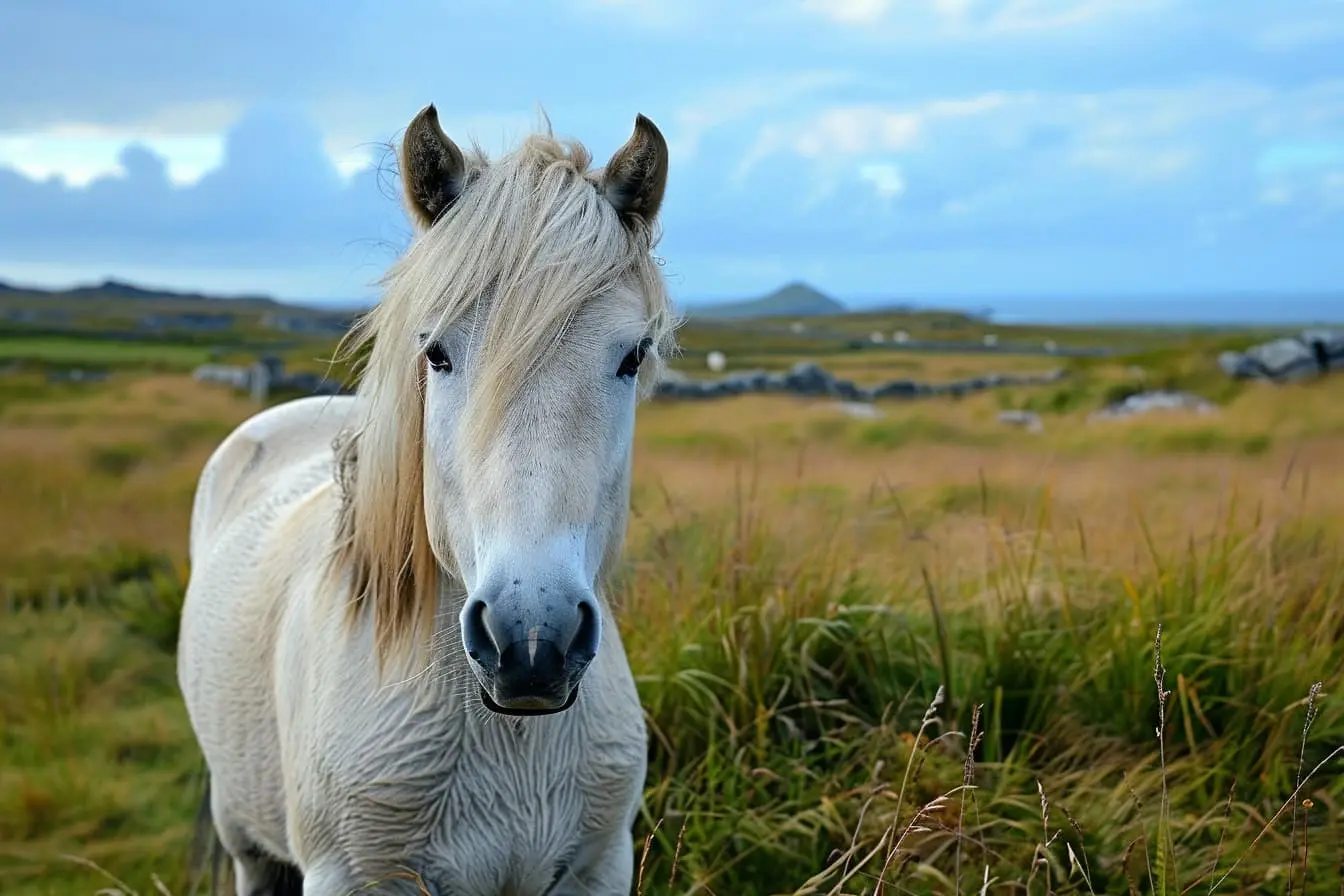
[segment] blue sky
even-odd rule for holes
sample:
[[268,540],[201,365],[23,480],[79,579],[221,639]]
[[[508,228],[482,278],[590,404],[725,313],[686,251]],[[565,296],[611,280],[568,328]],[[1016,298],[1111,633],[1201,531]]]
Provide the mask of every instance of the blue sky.
[[1076,302],[1102,316],[1196,310],[1170,295],[1204,295],[1203,315],[1264,307],[1264,300],[1225,296],[1261,292],[1308,293],[1303,313],[1326,313],[1323,295],[1344,285],[1344,0],[436,0],[289,0],[243,0],[211,5],[165,0],[8,0],[0,8],[0,278],[47,285],[114,276],[155,284],[303,298],[362,298],[409,234],[381,154],[421,106],[434,101],[450,136],[499,152],[533,126],[542,105],[557,132],[582,139],[602,161],[628,136],[636,111],[650,116],[667,135],[673,157],[659,253],[675,294],[685,301],[756,294],[797,278],[858,304],[882,299],[952,300],[1026,313]]

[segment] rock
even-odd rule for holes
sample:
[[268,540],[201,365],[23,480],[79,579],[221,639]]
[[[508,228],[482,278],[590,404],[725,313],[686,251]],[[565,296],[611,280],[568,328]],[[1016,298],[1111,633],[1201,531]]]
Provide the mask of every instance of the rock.
[[1321,329],[1306,330],[1302,335],[1302,340],[1312,347],[1313,353],[1322,369],[1326,372],[1344,370],[1344,331],[1333,331]]
[[872,404],[860,402],[840,402],[835,406],[848,416],[859,419],[877,419],[885,416],[882,411]]
[[1041,418],[1033,412],[1018,410],[1008,410],[1000,413],[998,418],[1000,422],[1011,425],[1018,426],[1032,432],[1040,432],[1044,428]]
[[918,383],[908,380],[894,380],[879,386],[872,390],[875,398],[898,397],[915,397],[919,392],[921,387]]
[[1259,379],[1280,382],[1298,382],[1315,378],[1334,371],[1344,370],[1344,331],[1309,329],[1294,337],[1285,337],[1252,347],[1243,352],[1226,351],[1219,355],[1218,364],[1225,375],[1238,379]]
[[1090,417],[1102,419],[1128,417],[1159,410],[1186,410],[1201,414],[1217,411],[1217,406],[1197,395],[1190,393],[1159,390],[1135,394],[1093,413]]
[[786,378],[786,384],[789,390],[798,394],[813,395],[825,395],[831,392],[835,379],[816,364],[808,362],[798,362],[791,370]]

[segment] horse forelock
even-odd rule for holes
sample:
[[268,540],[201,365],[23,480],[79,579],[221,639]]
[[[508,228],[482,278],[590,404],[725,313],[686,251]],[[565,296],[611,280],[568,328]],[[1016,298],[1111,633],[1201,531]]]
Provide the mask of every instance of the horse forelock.
[[432,625],[441,572],[427,530],[423,472],[424,337],[433,338],[472,314],[478,333],[471,362],[477,366],[462,432],[467,443],[480,451],[497,431],[510,403],[536,368],[557,348],[566,329],[594,299],[626,288],[643,299],[647,335],[654,344],[640,378],[643,395],[657,376],[676,324],[659,266],[651,253],[658,237],[651,229],[628,227],[597,189],[602,172],[590,170],[591,154],[579,143],[555,139],[548,131],[528,136],[517,150],[490,164],[478,150],[470,156],[469,186],[454,205],[410,246],[382,277],[383,300],[350,331],[340,350],[345,358],[364,355],[358,392],[361,413],[335,447],[336,479],[341,495],[336,548],[330,571],[345,587],[332,592],[349,594],[348,619],[352,622],[366,609],[373,611],[379,661],[413,645],[419,625]]

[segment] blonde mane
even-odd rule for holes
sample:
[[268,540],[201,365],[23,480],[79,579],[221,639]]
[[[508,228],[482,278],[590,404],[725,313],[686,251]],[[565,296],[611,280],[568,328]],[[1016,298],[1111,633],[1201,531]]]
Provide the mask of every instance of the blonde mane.
[[481,338],[472,363],[479,365],[462,429],[469,445],[484,446],[496,431],[513,397],[527,387],[529,375],[555,348],[578,312],[594,299],[624,284],[644,297],[652,348],[640,374],[641,395],[646,395],[669,351],[675,324],[662,275],[652,254],[657,237],[653,227],[623,219],[600,191],[602,171],[589,171],[591,156],[580,143],[555,139],[548,127],[493,164],[477,148],[467,156],[467,187],[455,204],[422,233],[382,277],[383,299],[343,338],[337,358],[361,358],[357,418],[335,444],[336,483],[341,499],[334,552],[329,568],[333,593],[348,597],[348,623],[372,611],[380,666],[392,653],[428,643],[442,572],[455,577],[456,569],[441,570],[431,546],[426,520],[423,469],[424,342],[471,313]]

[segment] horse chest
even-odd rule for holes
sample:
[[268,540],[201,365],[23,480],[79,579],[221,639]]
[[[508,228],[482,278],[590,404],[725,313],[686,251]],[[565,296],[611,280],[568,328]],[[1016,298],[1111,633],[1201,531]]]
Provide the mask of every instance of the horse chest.
[[354,866],[371,875],[388,862],[414,868],[439,896],[543,896],[589,841],[627,826],[643,785],[645,743],[634,730],[622,735],[576,713],[573,717],[514,720],[459,715],[447,720],[431,715],[404,719],[395,736],[364,744],[336,776],[345,795],[337,824],[340,847]]

